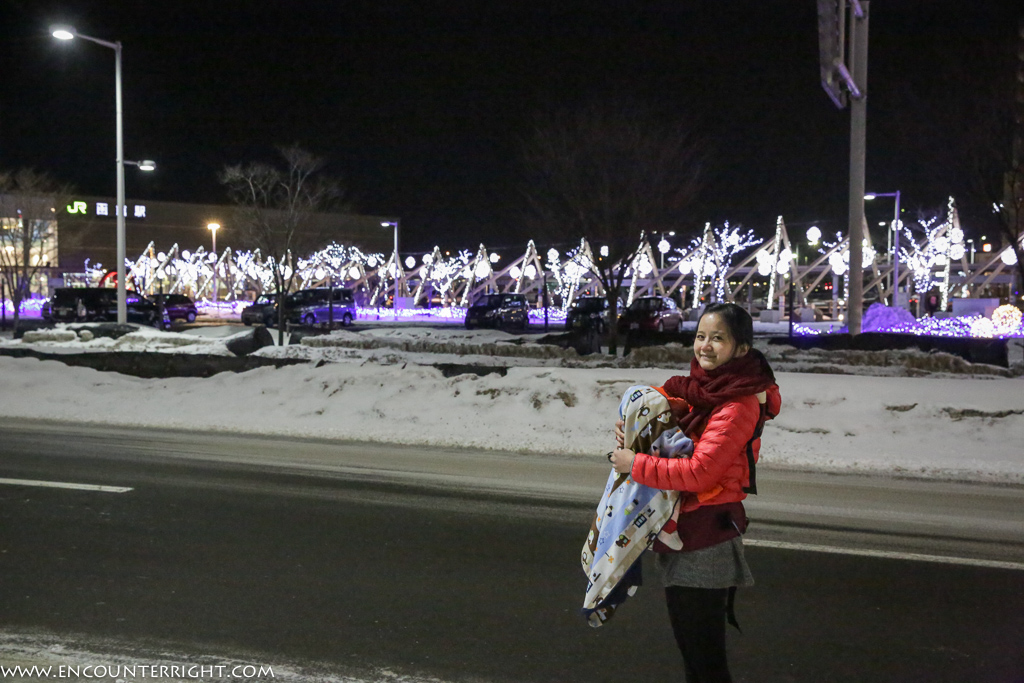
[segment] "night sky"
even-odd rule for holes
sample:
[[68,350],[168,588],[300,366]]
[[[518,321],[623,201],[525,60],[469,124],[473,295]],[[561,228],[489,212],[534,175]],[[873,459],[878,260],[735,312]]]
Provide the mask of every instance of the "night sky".
[[[341,176],[357,212],[401,216],[404,248],[520,247],[526,242],[519,151],[536,117],[552,110],[625,97],[692,122],[714,159],[713,172],[682,230],[697,231],[705,221],[739,223],[766,234],[780,213],[791,226],[846,229],[849,113],[836,110],[820,87],[815,0],[720,0],[661,2],[422,1],[325,2],[237,0],[177,1],[0,0],[0,169],[34,166],[90,195],[114,196],[114,51],[85,41],[58,42],[46,31],[50,23],[70,23],[84,34],[123,43],[125,158],[153,158],[160,166],[154,175],[126,169],[128,198],[207,203],[227,201],[216,175],[225,164],[274,159],[274,145],[297,143],[326,158],[328,172]],[[943,116],[948,97],[980,98],[1001,65],[990,54],[1014,48],[1017,4],[1008,0],[873,0],[871,8],[867,188],[881,192],[899,189],[909,210],[937,207],[967,184],[954,173],[939,173],[946,136],[960,135],[963,124]],[[967,231],[985,230],[982,207],[963,207]],[[892,206],[876,201],[870,223],[891,214]]]

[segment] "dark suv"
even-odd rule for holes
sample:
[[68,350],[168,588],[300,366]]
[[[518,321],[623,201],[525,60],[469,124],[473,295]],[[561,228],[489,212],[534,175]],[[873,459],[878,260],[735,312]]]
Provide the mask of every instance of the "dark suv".
[[477,299],[467,312],[465,320],[465,328],[470,329],[477,327],[490,327],[504,329],[526,330],[528,323],[528,309],[525,295],[507,293],[503,294],[486,294]]
[[287,296],[284,303],[286,321],[295,324],[312,325],[329,323],[331,316],[331,294],[333,290],[333,321],[348,326],[356,319],[356,306],[352,290],[345,288],[317,288],[297,291]]
[[[117,321],[117,290],[113,288],[93,288],[58,288],[54,290],[50,306],[50,317],[57,322],[74,322]],[[127,322],[148,325],[161,326],[158,308],[156,304],[143,296],[131,290],[126,290]]]
[[[584,296],[574,299],[567,313],[565,324],[566,330],[579,331],[593,331],[599,334],[603,334],[610,324],[610,311],[606,297]],[[621,313],[622,303],[618,301],[618,313]]]

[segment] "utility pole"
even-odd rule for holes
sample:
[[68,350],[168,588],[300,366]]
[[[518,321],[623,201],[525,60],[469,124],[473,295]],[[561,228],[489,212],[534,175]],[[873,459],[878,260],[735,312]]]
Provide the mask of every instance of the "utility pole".
[[[844,109],[848,101],[851,108],[849,199],[848,220],[850,284],[847,305],[847,326],[851,334],[860,334],[863,300],[864,185],[866,149],[866,113],[868,57],[868,28],[869,0],[818,0],[819,38],[822,86],[837,108]],[[849,40],[845,36],[847,6],[849,6]]]

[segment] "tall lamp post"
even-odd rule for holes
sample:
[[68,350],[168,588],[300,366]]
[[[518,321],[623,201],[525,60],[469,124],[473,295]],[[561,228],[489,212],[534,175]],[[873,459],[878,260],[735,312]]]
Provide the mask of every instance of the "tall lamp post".
[[890,193],[868,193],[864,195],[864,199],[869,201],[879,197],[895,197],[895,202],[894,221],[891,229],[894,233],[893,240],[893,308],[902,307],[899,298],[900,285],[899,280],[900,250],[899,244],[900,230],[900,191]]
[[213,283],[211,299],[216,304],[218,292],[217,271],[217,255],[216,240],[217,230],[221,227],[219,223],[212,222],[207,225],[207,228],[212,232],[212,252],[214,256],[213,271]]
[[381,227],[393,227],[394,231],[394,267],[395,269],[394,276],[393,318],[397,321],[397,312],[399,293],[398,271],[399,267],[398,259],[400,218],[390,221],[381,221]]
[[[111,42],[79,33],[71,25],[52,25],[49,30],[56,39],[67,41],[77,37],[113,49],[115,53],[115,97],[116,119],[116,154],[117,206],[115,211],[117,224],[116,274],[117,278],[117,318],[119,324],[127,323],[125,256],[125,208],[124,169],[125,161],[123,155],[122,94],[121,61],[122,46],[120,42]],[[148,169],[145,162],[128,162],[138,166],[143,170],[152,170],[151,161]]]

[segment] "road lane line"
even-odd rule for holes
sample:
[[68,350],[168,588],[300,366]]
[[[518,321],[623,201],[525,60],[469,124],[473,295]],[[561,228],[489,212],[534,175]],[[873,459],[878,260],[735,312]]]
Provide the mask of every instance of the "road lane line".
[[744,545],[775,549],[863,556],[870,557],[961,565],[1024,571],[1024,563],[948,556],[943,556],[880,550],[845,548],[830,546],[777,541],[750,539],[744,539]]
[[60,482],[0,478],[0,485],[29,486],[67,489],[114,493],[124,493],[134,490],[130,487],[123,487]]

